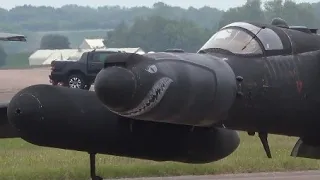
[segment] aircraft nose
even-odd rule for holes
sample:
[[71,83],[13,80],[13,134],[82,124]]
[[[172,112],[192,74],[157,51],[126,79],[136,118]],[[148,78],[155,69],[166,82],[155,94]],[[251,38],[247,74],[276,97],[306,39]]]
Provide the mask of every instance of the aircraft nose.
[[121,110],[130,100],[133,96],[136,88],[136,80],[134,74],[129,70],[125,68],[121,67],[114,66],[103,69],[97,74],[94,87],[97,97],[108,107],[115,110]]
[[43,118],[39,112],[41,112],[42,106],[41,104],[34,95],[28,93],[24,93],[22,94],[18,94],[12,98],[12,99],[8,107],[7,113],[9,122],[12,126],[16,128],[19,132],[24,131],[33,130],[36,128],[42,128],[40,127],[36,127],[40,124],[37,122],[41,122]]

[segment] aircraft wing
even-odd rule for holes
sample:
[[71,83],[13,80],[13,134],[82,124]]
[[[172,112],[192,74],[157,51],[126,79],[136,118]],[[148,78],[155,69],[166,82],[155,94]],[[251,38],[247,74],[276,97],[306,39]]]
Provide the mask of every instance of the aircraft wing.
[[7,116],[7,107],[9,103],[7,102],[0,102],[0,138],[12,138],[19,137],[17,131],[9,124]]
[[24,42],[26,41],[26,37],[23,35],[16,34],[6,33],[0,32],[0,41],[24,41]]

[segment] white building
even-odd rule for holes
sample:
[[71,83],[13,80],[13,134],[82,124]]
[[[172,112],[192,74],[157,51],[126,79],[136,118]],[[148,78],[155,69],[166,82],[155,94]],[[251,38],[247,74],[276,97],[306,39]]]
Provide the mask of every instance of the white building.
[[107,48],[107,50],[114,51],[120,51],[128,53],[144,54],[145,54],[145,51],[139,47],[135,48]]
[[84,39],[82,43],[80,44],[79,48],[82,49],[102,49],[106,48],[103,42],[105,40],[103,39]]
[[[95,49],[59,49],[55,50],[38,50],[29,56],[29,65],[50,65],[52,61],[57,60],[79,60],[83,53],[86,52],[94,50]],[[111,48],[103,49],[105,52],[105,50],[114,51],[119,51],[129,53],[145,54],[145,53],[142,49],[138,47],[139,48]]]
[[60,49],[58,50],[38,50],[29,56],[29,65],[50,65],[52,61],[57,60],[79,60],[83,52],[91,51],[93,49]]

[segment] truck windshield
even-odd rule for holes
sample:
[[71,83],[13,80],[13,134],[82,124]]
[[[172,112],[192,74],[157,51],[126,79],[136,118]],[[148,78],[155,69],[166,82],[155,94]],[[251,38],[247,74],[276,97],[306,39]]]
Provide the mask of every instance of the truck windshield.
[[94,62],[104,62],[107,58],[108,56],[114,53],[115,52],[100,52],[98,53],[94,53],[92,60]]

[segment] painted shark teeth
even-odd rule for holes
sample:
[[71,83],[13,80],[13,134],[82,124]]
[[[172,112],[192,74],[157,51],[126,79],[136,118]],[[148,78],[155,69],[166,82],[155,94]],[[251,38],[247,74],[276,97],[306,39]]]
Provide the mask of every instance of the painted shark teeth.
[[149,91],[147,95],[143,100],[136,108],[123,112],[114,112],[122,116],[127,117],[131,117],[138,116],[140,115],[148,112],[153,108],[160,102],[164,95],[166,91],[169,87],[170,85],[173,81],[172,79],[166,77],[159,79],[153,86],[151,90]]

